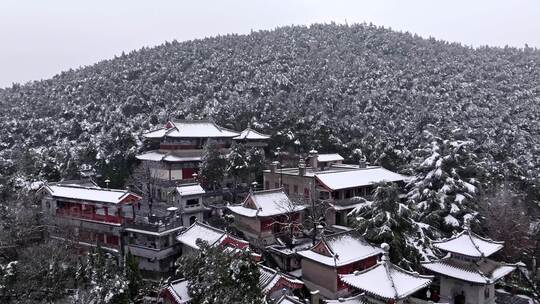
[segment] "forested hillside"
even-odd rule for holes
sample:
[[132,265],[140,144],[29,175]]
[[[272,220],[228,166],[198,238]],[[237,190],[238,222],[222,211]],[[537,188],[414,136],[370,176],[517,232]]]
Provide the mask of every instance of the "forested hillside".
[[50,79],[0,90],[0,186],[4,194],[12,187],[37,179],[54,179],[74,177],[82,165],[89,165],[112,180],[112,186],[122,186],[122,181],[141,143],[139,137],[141,132],[164,122],[168,118],[211,118],[222,125],[240,130],[249,124],[272,135],[275,144],[291,147],[302,153],[314,148],[320,151],[336,151],[351,159],[360,148],[369,161],[410,174],[429,156],[433,140],[468,143],[468,156],[463,157],[480,170],[473,175],[487,185],[505,180],[515,183],[530,204],[536,203],[540,169],[540,51],[535,49],[495,48],[485,47],[476,49],[369,25],[330,25],[288,27],[242,35],[230,35],[184,42],[172,42],[153,48],[146,48],[83,68],[64,72]]

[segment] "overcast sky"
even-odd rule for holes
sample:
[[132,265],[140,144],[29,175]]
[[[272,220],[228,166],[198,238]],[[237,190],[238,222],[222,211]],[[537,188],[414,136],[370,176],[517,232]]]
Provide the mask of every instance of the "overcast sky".
[[48,78],[63,70],[91,64],[103,59],[110,59],[116,54],[146,46],[152,46],[175,39],[180,41],[228,33],[248,33],[253,29],[271,29],[281,25],[306,24],[331,21],[352,23],[369,22],[399,30],[413,32],[425,37],[429,36],[474,46],[485,45],[501,46],[508,45],[522,47],[526,45],[540,47],[540,0],[534,0],[369,0],[203,0],[90,0],[84,1],[66,0],[0,0],[0,87],[5,87],[13,83]]

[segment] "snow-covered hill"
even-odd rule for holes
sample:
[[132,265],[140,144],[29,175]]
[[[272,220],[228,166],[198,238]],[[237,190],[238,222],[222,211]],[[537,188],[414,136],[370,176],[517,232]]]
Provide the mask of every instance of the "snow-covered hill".
[[67,71],[50,79],[0,90],[0,185],[4,191],[14,184],[35,178],[55,179],[74,176],[81,165],[90,165],[112,180],[112,186],[120,186],[136,152],[140,147],[139,134],[171,117],[194,118],[211,117],[222,125],[240,130],[248,124],[274,136],[274,143],[291,147],[302,153],[312,148],[349,155],[360,148],[370,161],[411,174],[411,164],[423,156],[418,149],[429,145],[426,132],[444,139],[470,142],[475,161],[485,169],[487,181],[507,179],[517,181],[526,189],[537,182],[539,174],[540,140],[540,51],[531,49],[499,48],[471,48],[368,25],[329,25],[287,27],[244,35],[230,35],[192,41],[167,43],[154,48],[147,48],[76,70]]

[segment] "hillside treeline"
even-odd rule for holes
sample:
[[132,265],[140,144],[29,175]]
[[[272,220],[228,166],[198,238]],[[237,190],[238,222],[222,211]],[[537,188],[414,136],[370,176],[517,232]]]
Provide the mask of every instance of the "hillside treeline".
[[22,186],[35,179],[55,179],[76,177],[81,167],[93,167],[104,178],[110,178],[113,186],[120,187],[133,162],[133,157],[142,146],[140,133],[162,123],[168,118],[210,118],[224,126],[240,130],[248,125],[273,135],[274,143],[303,154],[313,148],[322,152],[337,151],[352,160],[362,151],[368,161],[412,175],[434,137],[444,140],[470,142],[469,149],[476,166],[481,168],[482,185],[511,182],[532,206],[538,198],[540,145],[540,51],[527,47],[523,49],[483,47],[473,48],[365,24],[349,25],[322,25],[285,27],[270,31],[260,31],[245,35],[229,35],[184,42],[168,42],[155,48],[146,48],[75,70],[65,71],[51,79],[13,86],[0,91],[0,190],[6,195],[13,186]]

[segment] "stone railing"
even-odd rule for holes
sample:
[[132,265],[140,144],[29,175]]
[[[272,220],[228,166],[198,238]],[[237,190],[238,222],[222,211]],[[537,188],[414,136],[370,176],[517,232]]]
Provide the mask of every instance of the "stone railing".
[[138,218],[137,220],[131,223],[127,223],[123,226],[126,228],[129,228],[159,233],[165,231],[176,228],[182,226],[182,223],[180,219],[169,219],[165,218],[159,219],[155,219],[155,222],[149,222],[143,218]]

